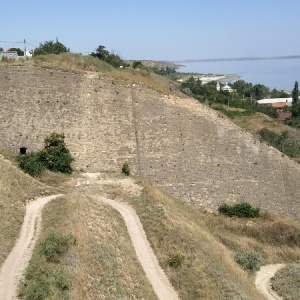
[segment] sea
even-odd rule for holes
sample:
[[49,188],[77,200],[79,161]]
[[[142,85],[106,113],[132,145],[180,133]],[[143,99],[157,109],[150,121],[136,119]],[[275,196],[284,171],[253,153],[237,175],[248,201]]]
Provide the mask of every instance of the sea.
[[291,59],[261,59],[257,60],[217,61],[185,62],[181,63],[185,66],[178,69],[179,72],[187,72],[205,74],[234,74],[240,77],[239,79],[256,84],[263,84],[271,89],[275,88],[279,90],[291,91],[293,88],[296,81],[300,82],[300,58],[295,58]]

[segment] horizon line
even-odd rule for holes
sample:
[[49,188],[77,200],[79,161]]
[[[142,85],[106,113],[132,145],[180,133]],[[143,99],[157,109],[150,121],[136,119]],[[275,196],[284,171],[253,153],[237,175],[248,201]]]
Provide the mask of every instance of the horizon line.
[[300,55],[291,55],[287,56],[265,56],[257,57],[253,56],[249,57],[237,57],[213,58],[195,59],[177,60],[171,61],[169,62],[176,63],[185,63],[204,62],[210,62],[229,61],[238,61],[257,60],[267,60],[286,59],[300,59]]

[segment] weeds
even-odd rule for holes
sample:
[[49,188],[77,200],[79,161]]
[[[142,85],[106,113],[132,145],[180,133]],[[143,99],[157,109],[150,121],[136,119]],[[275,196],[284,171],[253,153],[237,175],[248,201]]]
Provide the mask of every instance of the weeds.
[[76,240],[74,236],[70,235],[66,236],[53,232],[48,234],[46,238],[42,241],[41,242],[38,247],[39,251],[39,254],[44,256],[48,262],[58,262],[61,256],[62,255],[67,252],[70,246],[70,245],[74,245]]
[[253,250],[247,250],[249,251],[240,252],[236,254],[234,258],[237,263],[241,265],[244,269],[250,272],[258,271],[260,268],[262,263],[262,259],[260,254],[257,252]]
[[272,279],[272,287],[279,295],[285,299],[296,300],[300,299],[299,298],[300,292],[300,266],[296,264],[290,264],[276,272],[275,276]]
[[126,175],[127,176],[131,175],[130,174],[130,169],[128,164],[126,163],[124,163],[122,167],[122,173]]

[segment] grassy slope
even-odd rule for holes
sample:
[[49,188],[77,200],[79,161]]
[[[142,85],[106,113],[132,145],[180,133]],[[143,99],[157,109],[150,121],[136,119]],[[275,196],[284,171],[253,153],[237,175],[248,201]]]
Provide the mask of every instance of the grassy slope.
[[[47,205],[43,212],[43,231],[38,241],[42,240],[50,233],[59,233],[66,236],[71,235],[76,238],[76,242],[61,259],[59,263],[48,263],[38,252],[38,246],[36,250],[30,264],[43,270],[36,275],[35,281],[31,278],[27,283],[27,287],[23,290],[28,296],[23,299],[32,299],[45,292],[44,285],[50,286],[48,299],[125,299],[157,299],[138,262],[123,220],[115,210],[81,194],[72,193],[53,201]],[[61,277],[66,278],[67,288],[62,288],[57,283]],[[34,289],[37,281],[39,289]],[[45,275],[45,280],[38,280]]]
[[26,202],[37,197],[51,192],[51,188],[48,187],[22,172],[18,169],[9,161],[0,156],[0,221],[0,264],[2,264],[5,258],[13,246],[16,239],[17,238],[22,224],[25,211],[25,206]]

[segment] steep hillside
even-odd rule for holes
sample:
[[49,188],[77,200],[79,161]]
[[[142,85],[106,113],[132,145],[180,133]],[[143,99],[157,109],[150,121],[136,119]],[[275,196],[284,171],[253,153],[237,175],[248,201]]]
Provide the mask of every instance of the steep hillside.
[[299,192],[300,166],[271,147],[261,143],[252,136],[209,108],[189,98],[182,98],[177,95],[165,95],[144,85],[131,82],[127,80],[113,79],[101,73],[92,73],[86,74],[28,66],[12,66],[0,65],[0,79],[3,83],[0,88],[1,109],[0,120],[0,139],[3,146],[18,152],[20,147],[27,147],[28,151],[41,149],[44,137],[53,131],[64,132],[68,146],[75,157],[75,167],[86,171],[119,170],[124,162],[128,162],[133,174],[149,179],[166,191],[194,205],[210,210],[215,210],[219,203],[247,201],[264,209],[300,217]]

